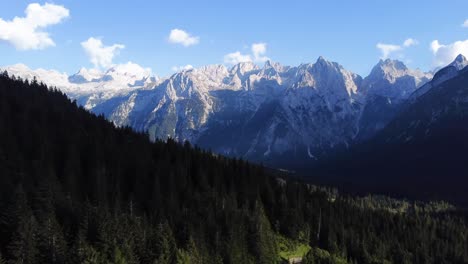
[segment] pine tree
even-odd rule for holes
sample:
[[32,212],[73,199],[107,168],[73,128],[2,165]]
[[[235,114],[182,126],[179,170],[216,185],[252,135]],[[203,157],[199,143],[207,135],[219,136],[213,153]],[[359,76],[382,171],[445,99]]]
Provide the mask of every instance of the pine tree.
[[192,237],[189,239],[187,253],[189,254],[190,258],[190,263],[193,264],[201,264],[205,263],[202,253],[201,253],[199,248],[195,242]]
[[65,239],[63,235],[62,230],[57,221],[54,214],[50,214],[47,218],[44,223],[42,223],[38,238],[38,245],[40,249],[43,261],[49,263],[63,263],[66,257],[67,247]]
[[69,255],[68,253],[68,262],[71,263],[84,263],[84,262],[86,258],[86,251],[88,247],[88,244],[84,236],[84,232],[80,229],[77,234],[74,242],[71,248],[71,251]]
[[114,251],[114,254],[112,262],[114,264],[126,264],[128,263],[125,258],[121,250],[117,247],[116,247]]
[[91,246],[87,246],[84,250],[84,258],[82,262],[79,263],[88,264],[108,264],[108,262],[105,257],[100,254],[95,248]]
[[157,243],[156,247],[158,251],[157,263],[165,264],[166,263],[171,263],[175,260],[176,250],[177,250],[175,240],[171,229],[168,223],[164,221],[164,223],[159,224],[157,232],[157,240],[156,238]]
[[[177,251],[176,258],[176,264],[191,264],[191,261],[190,254],[186,251],[182,249],[178,249]],[[158,264],[161,263],[157,261],[153,264]]]
[[253,247],[253,251],[258,263],[275,263],[277,260],[277,247],[275,237],[270,225],[269,221],[265,214],[263,207],[260,202],[257,201],[256,203],[253,222],[253,232],[251,236],[251,242]]
[[32,214],[26,214],[20,218],[16,231],[13,236],[11,242],[9,246],[10,255],[13,257],[14,263],[35,263],[38,259],[39,251],[37,247],[37,237],[38,229],[37,222],[35,218]]
[[38,188],[38,192],[35,197],[39,224],[41,228],[38,233],[38,245],[41,257],[41,262],[48,263],[63,263],[66,257],[67,250],[67,244],[64,237],[62,229],[56,218],[53,196],[55,192],[53,190],[53,185],[57,185],[59,183],[53,183],[55,180],[48,181],[47,177],[43,182],[42,186]]
[[35,217],[30,208],[25,194],[21,185],[16,189],[14,210],[12,213],[13,221],[12,226],[14,226],[14,232],[8,247],[9,252],[13,259],[13,263],[34,263],[38,261],[38,252],[37,243],[38,225]]

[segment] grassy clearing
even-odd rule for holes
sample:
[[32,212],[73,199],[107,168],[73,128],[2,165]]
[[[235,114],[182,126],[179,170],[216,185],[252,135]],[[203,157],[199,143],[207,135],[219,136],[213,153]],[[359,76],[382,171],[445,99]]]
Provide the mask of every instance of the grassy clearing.
[[310,251],[311,247],[308,245],[297,241],[293,241],[281,236],[278,237],[279,251],[279,257],[284,260],[288,260],[291,258],[299,257],[303,257]]

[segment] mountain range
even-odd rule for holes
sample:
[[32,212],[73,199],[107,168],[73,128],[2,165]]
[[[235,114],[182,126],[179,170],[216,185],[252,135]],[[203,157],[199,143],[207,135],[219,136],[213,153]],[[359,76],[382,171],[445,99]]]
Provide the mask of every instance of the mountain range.
[[241,63],[229,68],[223,65],[212,65],[178,72],[167,78],[151,77],[151,72],[132,63],[116,66],[105,71],[83,69],[72,75],[46,70],[31,70],[22,64],[2,68],[11,74],[30,79],[35,78],[61,90],[85,108],[97,114],[101,114],[119,126],[129,126],[138,131],[148,132],[151,138],[173,138],[179,141],[187,140],[202,147],[224,155],[240,157],[278,167],[295,168],[307,163],[313,163],[326,156],[372,138],[389,125],[406,106],[415,102],[433,88],[456,76],[468,63],[461,54],[453,63],[434,74],[408,68],[404,63],[396,60],[381,60],[364,79],[335,62],[330,62],[319,56],[316,62],[292,67],[269,61],[262,67],[250,62]]

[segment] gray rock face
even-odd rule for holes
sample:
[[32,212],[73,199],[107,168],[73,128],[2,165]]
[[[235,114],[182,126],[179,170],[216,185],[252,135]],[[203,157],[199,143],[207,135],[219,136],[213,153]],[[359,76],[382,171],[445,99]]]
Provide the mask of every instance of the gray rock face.
[[407,68],[402,62],[388,59],[384,61],[381,60],[372,70],[369,76],[364,79],[362,86],[360,90],[365,100],[359,126],[360,128],[359,139],[364,140],[369,138],[388,124],[398,112],[402,104],[421,86],[431,80],[433,74],[424,73],[419,70],[412,70]]
[[[223,65],[213,65],[179,72],[165,79],[150,77],[146,71],[131,64],[111,69],[103,73],[83,69],[69,77],[60,75],[60,85],[67,94],[89,110],[105,116],[119,126],[130,126],[139,131],[147,131],[152,139],[170,137],[182,141],[186,140],[219,153],[267,163],[287,160],[314,161],[325,153],[340,148],[346,148],[355,141],[369,138],[386,125],[402,105],[419,86],[427,82],[432,76],[417,70],[408,69],[402,62],[390,60],[380,61],[365,79],[345,69],[337,63],[328,61],[321,57],[314,63],[291,67],[267,61],[262,68],[251,62],[241,63],[228,69]],[[42,78],[47,84],[47,75]]]
[[[325,152],[338,148],[345,148],[357,140],[371,136],[386,125],[399,105],[421,84],[429,80],[430,76],[421,72],[408,69],[403,63],[396,61],[381,61],[365,79],[345,69],[340,65],[320,57],[314,64],[303,64],[297,67],[284,66],[269,61],[261,68],[252,63],[241,63],[229,69],[222,65],[215,65],[179,72],[151,87],[135,90],[123,95],[104,100],[89,109],[97,113],[101,113],[120,126],[127,125],[142,131],[148,131],[153,139],[170,137],[181,141],[186,140],[219,153],[267,163],[283,159],[316,160]],[[82,102],[85,106],[91,104]]]

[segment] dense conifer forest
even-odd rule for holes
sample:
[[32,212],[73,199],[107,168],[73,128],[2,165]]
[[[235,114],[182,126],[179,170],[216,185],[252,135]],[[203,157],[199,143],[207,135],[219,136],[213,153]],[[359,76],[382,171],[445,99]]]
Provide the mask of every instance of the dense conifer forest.
[[374,196],[361,198],[342,195],[335,191],[281,178],[257,165],[250,164],[242,160],[222,157],[190,145],[169,141],[150,142],[146,134],[135,132],[128,128],[118,128],[100,116],[93,115],[69,100],[66,95],[37,82],[20,80],[3,73],[0,77],[0,263],[249,263],[281,263],[291,257],[303,257],[303,263],[468,263],[468,214],[445,203],[419,203]]

